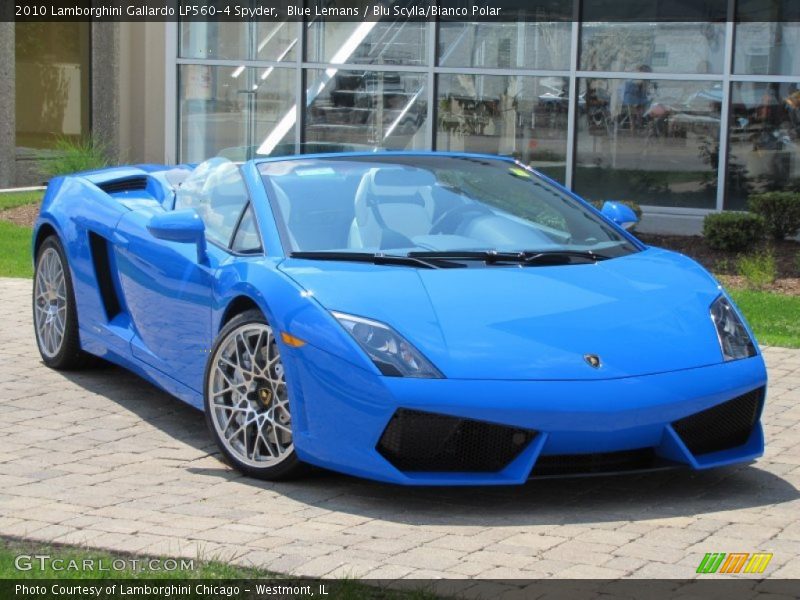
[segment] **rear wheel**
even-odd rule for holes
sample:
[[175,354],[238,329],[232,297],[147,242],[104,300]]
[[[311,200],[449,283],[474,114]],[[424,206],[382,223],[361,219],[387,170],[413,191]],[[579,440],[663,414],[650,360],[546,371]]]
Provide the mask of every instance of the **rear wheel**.
[[34,278],[33,299],[33,318],[37,344],[44,363],[51,368],[62,370],[77,369],[86,365],[88,357],[80,348],[78,320],[71,278],[65,254],[59,240],[54,234],[44,240],[37,253]]
[[204,399],[206,416],[209,428],[224,456],[237,469],[250,476],[272,480],[288,478],[301,474],[303,465],[297,457],[293,443],[291,414],[283,364],[273,330],[259,311],[249,310],[235,317],[223,328],[212,350],[206,370]]

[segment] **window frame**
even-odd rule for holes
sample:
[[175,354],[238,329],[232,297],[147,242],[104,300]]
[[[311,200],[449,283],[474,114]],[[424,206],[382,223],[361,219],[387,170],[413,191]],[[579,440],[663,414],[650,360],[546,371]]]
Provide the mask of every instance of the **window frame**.
[[[248,191],[247,198],[247,202],[240,213],[228,244],[226,251],[235,256],[249,257],[254,256],[265,256],[266,254],[256,211],[254,210],[252,201]],[[240,251],[234,250],[234,243],[239,232],[248,210],[250,210],[255,228],[256,235],[258,239],[258,248],[251,251]]]

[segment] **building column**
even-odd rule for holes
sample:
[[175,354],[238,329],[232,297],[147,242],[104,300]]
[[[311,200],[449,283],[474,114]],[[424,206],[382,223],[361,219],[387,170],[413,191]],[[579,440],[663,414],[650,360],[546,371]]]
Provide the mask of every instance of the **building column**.
[[120,155],[120,101],[119,80],[120,44],[119,23],[114,22],[92,23],[91,40],[91,125],[93,137],[104,144],[108,151],[111,163],[117,163]]
[[13,186],[15,177],[16,143],[15,94],[15,22],[0,22],[0,108],[0,161],[0,188]]

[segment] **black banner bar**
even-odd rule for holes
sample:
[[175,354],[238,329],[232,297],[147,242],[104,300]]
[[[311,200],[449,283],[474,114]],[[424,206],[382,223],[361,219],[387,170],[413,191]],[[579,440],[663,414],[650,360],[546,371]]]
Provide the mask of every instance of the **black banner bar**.
[[[94,22],[185,21],[220,22],[270,21],[274,22],[325,19],[336,21],[430,21],[441,19],[464,21],[515,21],[540,22],[569,21],[579,15],[583,22],[722,22],[730,18],[727,0],[571,0],[1,0],[0,5],[0,21],[29,22],[85,21]],[[739,0],[735,16],[736,21],[800,22],[800,0]]]
[[744,575],[728,579],[666,580],[555,580],[390,580],[248,579],[216,580],[184,579],[14,579],[0,580],[0,597],[4,600],[161,600],[219,600],[223,599],[258,600],[315,598],[325,600],[353,599],[398,600],[425,598],[493,598],[519,589],[523,597],[571,598],[583,600],[610,600],[623,599],[671,600],[675,598],[700,598],[734,600],[782,597],[793,598],[800,596],[800,581],[784,579],[756,579]]

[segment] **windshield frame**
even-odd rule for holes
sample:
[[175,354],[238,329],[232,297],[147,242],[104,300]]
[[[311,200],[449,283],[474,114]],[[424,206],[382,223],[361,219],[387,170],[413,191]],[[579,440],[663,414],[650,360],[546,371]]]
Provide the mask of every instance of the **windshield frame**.
[[289,258],[293,251],[286,223],[281,213],[276,193],[271,183],[272,174],[262,172],[262,165],[303,161],[345,161],[349,159],[366,159],[366,161],[389,165],[404,165],[404,162],[392,162],[392,158],[429,158],[433,157],[468,158],[504,162],[524,170],[544,184],[551,186],[568,199],[612,229],[634,248],[633,254],[646,250],[647,246],[626,229],[604,215],[600,210],[568,188],[544,174],[510,156],[462,152],[416,151],[388,151],[329,153],[311,154],[277,157],[265,157],[249,161],[255,166],[254,172],[260,180],[260,184],[266,195],[275,225],[277,229],[283,258]]

